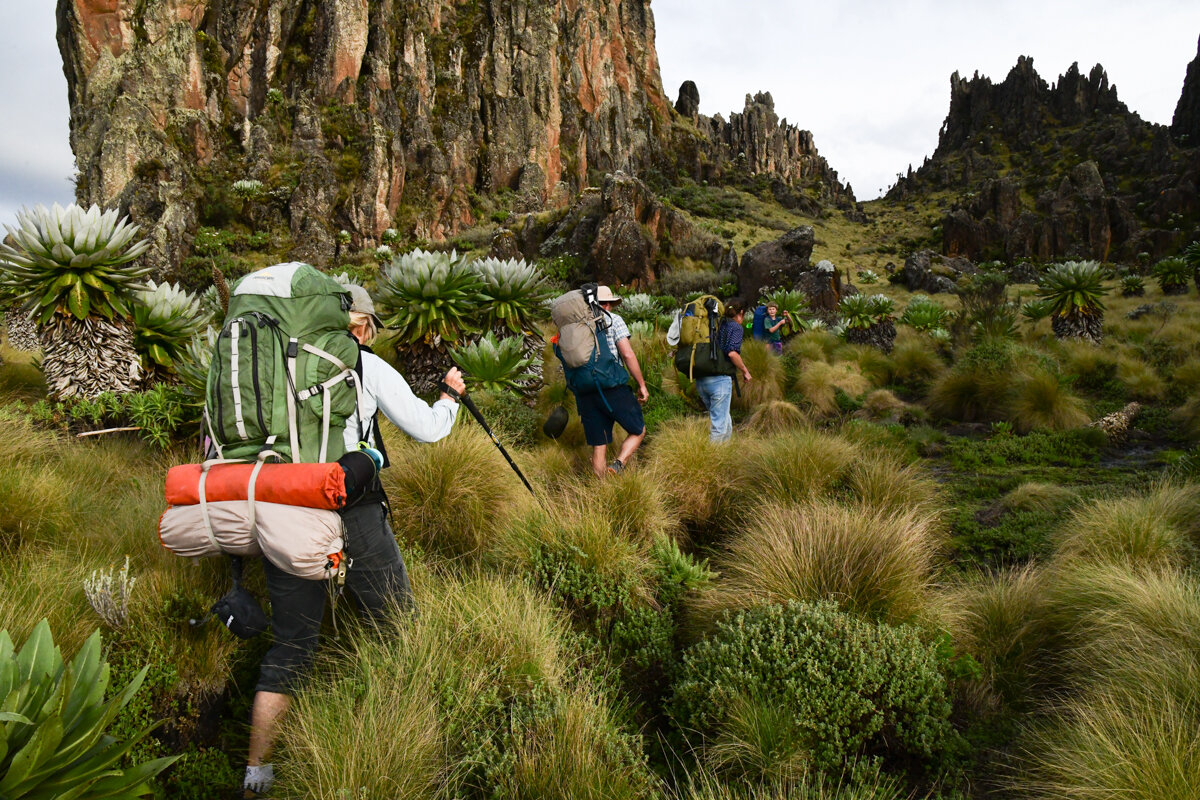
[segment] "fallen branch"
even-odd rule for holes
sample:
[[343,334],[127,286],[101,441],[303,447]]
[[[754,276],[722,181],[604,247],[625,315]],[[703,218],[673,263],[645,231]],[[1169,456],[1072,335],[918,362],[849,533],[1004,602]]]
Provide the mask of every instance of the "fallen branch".
[[142,430],[141,426],[130,426],[126,427],[119,427],[78,433],[76,438],[80,438],[118,432],[137,431]]

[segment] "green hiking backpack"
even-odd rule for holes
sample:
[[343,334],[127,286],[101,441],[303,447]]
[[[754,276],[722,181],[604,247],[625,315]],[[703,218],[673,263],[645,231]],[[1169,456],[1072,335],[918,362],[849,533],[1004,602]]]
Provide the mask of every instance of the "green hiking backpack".
[[271,266],[244,276],[233,286],[225,322],[214,349],[207,379],[205,423],[219,459],[261,460],[261,454],[277,454],[284,462],[332,462],[345,453],[343,436],[346,420],[358,406],[360,384],[354,370],[360,354],[357,342],[348,332],[350,296],[337,281],[307,264],[292,262]]
[[679,345],[674,357],[674,362],[678,371],[692,379],[717,375],[736,375],[736,370],[725,354],[720,352],[717,346],[717,332],[720,328],[725,309],[724,305],[716,296],[704,295],[685,304],[680,322]]

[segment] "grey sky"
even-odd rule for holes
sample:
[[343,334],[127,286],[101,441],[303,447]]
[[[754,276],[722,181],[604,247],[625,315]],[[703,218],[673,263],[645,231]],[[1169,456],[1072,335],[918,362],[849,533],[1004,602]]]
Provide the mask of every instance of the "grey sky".
[[[771,91],[780,117],[813,132],[818,149],[862,200],[872,198],[894,181],[896,175],[933,152],[949,103],[949,76],[956,70],[968,76],[976,71],[1000,82],[1021,55],[1031,55],[1041,76],[1052,83],[1074,60],[1085,70],[1102,63],[1124,102],[1148,121],[1169,123],[1200,34],[1200,3],[1195,0],[1069,0],[992,0],[986,4],[969,0],[830,0],[806,3],[771,0],[654,0],[658,51],[664,87],[673,101],[682,80],[693,79],[700,89],[702,113],[741,111],[746,92]],[[11,224],[20,205],[71,201],[74,165],[69,146],[66,86],[55,41],[53,2],[5,0],[5,22],[0,34],[0,196],[0,221]]]

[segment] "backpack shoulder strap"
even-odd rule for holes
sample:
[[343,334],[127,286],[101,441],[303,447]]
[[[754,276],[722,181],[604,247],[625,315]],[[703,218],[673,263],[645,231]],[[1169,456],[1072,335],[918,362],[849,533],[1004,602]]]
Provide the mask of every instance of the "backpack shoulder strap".
[[[364,422],[360,404],[357,413],[359,428],[359,441],[374,442],[374,446],[383,455],[383,464],[380,469],[390,466],[390,462],[383,439],[379,430],[379,412],[377,404],[376,410],[369,423]],[[364,387],[363,371],[364,367],[364,353],[374,353],[370,346],[358,343],[359,353],[354,368],[360,388]]]

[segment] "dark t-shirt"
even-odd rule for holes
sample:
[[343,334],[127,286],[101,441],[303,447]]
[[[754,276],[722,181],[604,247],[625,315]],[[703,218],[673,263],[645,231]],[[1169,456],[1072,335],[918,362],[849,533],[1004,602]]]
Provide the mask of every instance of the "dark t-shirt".
[[740,352],[744,334],[743,328],[731,319],[726,318],[721,321],[721,326],[717,334],[717,342],[720,353],[725,354],[732,352]]

